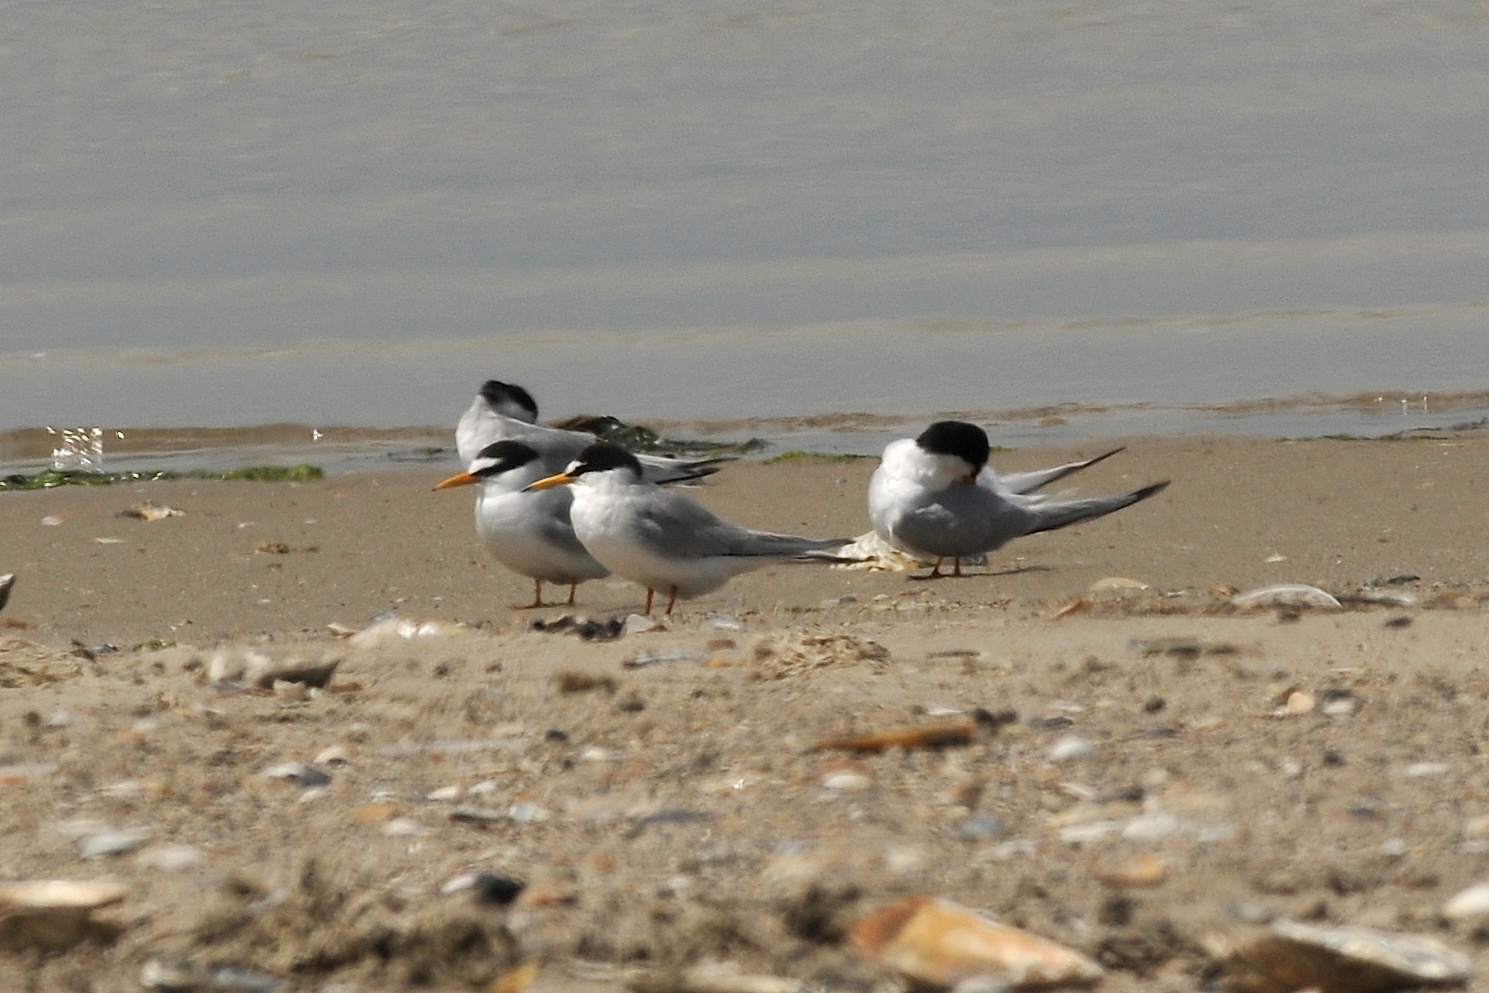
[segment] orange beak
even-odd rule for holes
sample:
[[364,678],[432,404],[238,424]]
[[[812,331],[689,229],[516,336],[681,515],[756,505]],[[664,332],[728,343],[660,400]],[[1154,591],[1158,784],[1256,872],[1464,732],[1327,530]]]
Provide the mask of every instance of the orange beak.
[[441,482],[434,487],[435,490],[440,490],[475,484],[480,480],[468,472],[462,472]]
[[574,483],[576,478],[562,472],[536,481],[524,488],[523,492],[537,491]]

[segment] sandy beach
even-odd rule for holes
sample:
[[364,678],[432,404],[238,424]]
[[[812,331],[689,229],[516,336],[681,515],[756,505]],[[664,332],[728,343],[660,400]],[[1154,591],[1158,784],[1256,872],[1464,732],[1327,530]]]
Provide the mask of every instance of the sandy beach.
[[[1106,968],[1098,990],[1202,990],[1240,983],[1221,952],[1278,919],[1430,936],[1489,967],[1484,917],[1442,913],[1450,897],[1489,876],[1489,784],[1481,751],[1488,712],[1489,434],[1463,434],[1402,442],[1128,439],[1126,451],[1071,480],[1084,496],[1173,480],[1159,497],[1098,522],[1017,542],[959,580],[799,565],[765,568],[679,609],[656,629],[606,637],[642,604],[643,591],[614,579],[582,585],[577,609],[519,610],[532,585],[493,562],[474,537],[470,490],[432,493],[440,466],[288,483],[184,481],[0,494],[0,571],[18,575],[0,626],[0,879],[110,879],[128,887],[78,943],[46,951],[0,916],[0,966],[31,990],[211,989],[705,989],[700,964],[830,990],[886,989],[895,974],[844,939],[854,920],[907,895],[943,896],[1081,952]],[[770,530],[850,538],[868,530],[865,490],[875,459],[735,462],[693,494],[723,516]],[[1282,582],[1312,584],[1339,598],[1342,609],[1236,609],[1233,594]],[[853,752],[830,740],[933,726],[960,728],[950,745]],[[1099,454],[1104,443],[994,453],[994,468],[1009,471]],[[326,686],[255,685],[253,666],[309,667],[336,661]],[[119,515],[144,500],[183,512],[152,523]],[[387,613],[424,628],[409,638],[390,625],[349,639]]]

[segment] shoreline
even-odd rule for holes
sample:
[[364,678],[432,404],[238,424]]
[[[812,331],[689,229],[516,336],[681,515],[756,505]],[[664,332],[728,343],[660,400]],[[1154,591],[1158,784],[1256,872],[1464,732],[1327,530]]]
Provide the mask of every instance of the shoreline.
[[[1397,391],[1339,396],[1314,395],[1205,405],[1149,403],[1091,405],[1070,403],[1030,408],[995,410],[950,410],[918,415],[855,413],[828,413],[724,419],[686,418],[649,421],[645,424],[686,451],[689,439],[705,445],[751,444],[751,453],[767,458],[789,452],[874,457],[893,438],[914,435],[927,422],[950,418],[984,424],[998,448],[1021,448],[1074,444],[1101,438],[1142,437],[1167,438],[1214,436],[1265,439],[1353,438],[1357,440],[1470,433],[1489,427],[1489,391],[1409,395]],[[262,465],[315,465],[330,474],[386,470],[432,464],[453,464],[452,426],[433,425],[386,428],[279,423],[233,427],[19,427],[0,431],[0,475],[37,472],[55,467],[102,469],[113,472],[225,470]],[[97,433],[103,456],[82,461],[53,458],[68,442],[65,434]]]

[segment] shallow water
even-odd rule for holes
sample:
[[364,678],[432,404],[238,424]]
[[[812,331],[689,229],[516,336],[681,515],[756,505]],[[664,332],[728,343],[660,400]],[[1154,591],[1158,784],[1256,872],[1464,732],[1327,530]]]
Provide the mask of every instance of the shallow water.
[[553,416],[599,410],[638,420],[797,418],[860,412],[894,419],[968,410],[1013,423],[1029,407],[1102,407],[1033,433],[1184,431],[1241,425],[1262,434],[1379,433],[1375,412],[1324,402],[1305,418],[1194,414],[1237,401],[1380,395],[1383,402],[1481,390],[1489,383],[1483,260],[1489,253],[1489,200],[1481,194],[1489,99],[1489,14],[1481,3],[954,2],[927,9],[845,0],[786,0],[745,10],[720,2],[348,3],[7,3],[1,102],[0,429],[87,424],[110,428],[449,425],[485,377],[528,384]]

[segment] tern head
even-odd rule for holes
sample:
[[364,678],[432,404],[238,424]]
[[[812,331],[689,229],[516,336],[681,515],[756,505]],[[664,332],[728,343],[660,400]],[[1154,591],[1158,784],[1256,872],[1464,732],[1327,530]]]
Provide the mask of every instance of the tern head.
[[474,484],[524,466],[540,457],[540,453],[530,446],[516,440],[500,440],[485,447],[472,462],[468,470],[451,477],[438,484],[435,489],[445,489]]
[[964,463],[968,469],[967,478],[974,478],[986,466],[990,452],[990,446],[986,432],[979,426],[965,422],[955,421],[939,421],[930,425],[915,440],[919,448],[933,455],[954,457]]
[[479,391],[479,396],[497,413],[527,423],[537,423],[538,409],[535,401],[529,392],[520,386],[501,382],[493,379],[485,382]]
[[612,472],[630,482],[640,481],[644,476],[640,462],[632,453],[613,443],[597,442],[586,447],[574,461],[562,472],[530,484],[525,490],[538,490],[575,483],[585,476]]

